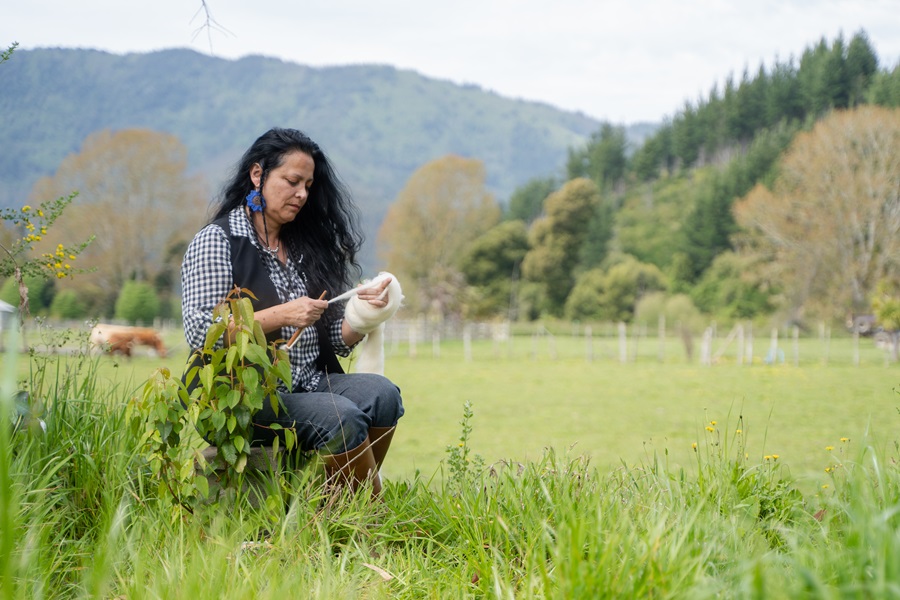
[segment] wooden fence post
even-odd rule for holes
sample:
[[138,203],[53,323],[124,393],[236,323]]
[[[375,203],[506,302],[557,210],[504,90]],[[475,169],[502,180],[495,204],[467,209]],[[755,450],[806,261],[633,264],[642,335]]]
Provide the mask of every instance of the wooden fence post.
[[767,358],[771,361],[770,364],[776,364],[778,356],[778,328],[773,328],[771,333],[771,337],[770,348]]
[[588,325],[584,327],[585,344],[586,358],[587,362],[592,362],[594,357],[593,352],[592,327]]
[[705,366],[711,366],[711,356],[712,334],[713,330],[712,327],[707,327],[704,331],[701,342],[700,363]]
[[658,352],[658,362],[663,363],[665,360],[666,329],[666,320],[664,314],[660,314],[658,320],[658,337],[659,341]]
[[793,345],[794,365],[799,367],[799,328],[796,324],[793,328]]
[[749,323],[747,333],[747,343],[745,357],[747,364],[752,366],[753,356],[753,327],[752,323]]

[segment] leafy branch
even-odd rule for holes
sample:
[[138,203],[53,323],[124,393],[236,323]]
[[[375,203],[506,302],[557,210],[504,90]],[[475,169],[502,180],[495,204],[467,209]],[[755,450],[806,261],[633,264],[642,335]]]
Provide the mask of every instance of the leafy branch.
[[[154,475],[158,477],[160,494],[171,494],[177,504],[189,511],[209,495],[207,476],[213,469],[188,441],[188,434],[193,430],[218,449],[218,455],[224,463],[223,487],[238,487],[249,457],[254,425],[251,420],[267,398],[277,415],[279,409],[277,387],[280,380],[290,386],[291,374],[287,352],[276,343],[268,343],[261,326],[255,319],[249,291],[236,288],[213,310],[213,323],[208,330],[203,348],[193,353],[183,381],[172,377],[168,369],[160,369],[146,383],[140,398],[133,398],[129,405],[129,422],[133,432],[141,438],[142,452]],[[296,435],[292,429],[282,429],[277,424],[270,428],[282,430],[287,451],[296,448]]]

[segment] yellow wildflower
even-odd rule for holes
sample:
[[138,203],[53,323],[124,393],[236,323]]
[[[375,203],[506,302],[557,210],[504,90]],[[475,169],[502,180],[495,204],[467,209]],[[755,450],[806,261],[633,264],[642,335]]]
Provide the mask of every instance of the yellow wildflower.
[[825,449],[827,451],[831,451],[835,448],[833,446],[829,445],[830,446],[826,446]]
[[714,432],[715,430],[715,428],[711,426],[706,426],[705,430],[706,429],[709,432]]
[[779,456],[778,454],[773,454],[772,457],[773,460],[778,460]]
[[848,442],[849,440],[849,438],[845,437],[841,437],[840,440],[842,442]]
[[698,445],[695,441],[691,446],[694,451],[698,450],[697,449]]
[[763,459],[767,461],[772,459],[772,456],[770,455],[765,455]]
[[710,421],[710,423],[713,427],[714,426],[717,424],[717,421],[714,420]]
[[37,212],[37,214],[39,217],[43,217],[44,215],[43,211],[39,209]]
[[736,432],[737,435],[741,435],[742,434],[742,430],[741,429],[737,429]]
[[829,484],[824,484],[822,487],[822,489],[827,489],[829,486]]
[[26,205],[22,207],[21,211],[24,213],[26,213],[30,211],[31,209],[30,205]]

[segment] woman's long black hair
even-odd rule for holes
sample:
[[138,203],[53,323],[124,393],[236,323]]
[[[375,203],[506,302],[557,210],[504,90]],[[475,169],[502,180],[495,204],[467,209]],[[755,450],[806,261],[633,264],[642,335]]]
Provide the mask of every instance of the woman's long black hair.
[[260,192],[269,172],[282,164],[285,155],[292,151],[302,151],[314,159],[313,181],[306,204],[295,219],[281,228],[282,242],[303,258],[299,268],[306,274],[310,297],[318,297],[323,290],[328,292],[326,298],[336,296],[355,284],[360,274],[360,268],[356,257],[363,241],[358,231],[358,212],[347,189],[341,181],[320,147],[305,134],[295,129],[273,128],[258,138],[245,153],[238,164],[231,179],[225,186],[213,220],[226,215],[234,209],[245,204],[245,198],[255,188],[249,174],[253,165],[258,163],[262,169]]

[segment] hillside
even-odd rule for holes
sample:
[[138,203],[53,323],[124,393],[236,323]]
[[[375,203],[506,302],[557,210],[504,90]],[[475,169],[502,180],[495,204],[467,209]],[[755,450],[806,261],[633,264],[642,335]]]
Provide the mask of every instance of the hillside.
[[5,151],[0,167],[0,207],[22,203],[38,177],[52,174],[65,155],[77,151],[85,137],[96,130],[142,127],[176,134],[188,148],[190,167],[203,174],[215,193],[232,163],[257,135],[274,124],[302,129],[323,145],[352,189],[362,209],[367,237],[371,241],[386,209],[413,171],[431,159],[450,153],[479,158],[485,163],[492,192],[502,200],[529,178],[561,171],[569,148],[582,145],[600,123],[582,114],[565,112],[543,104],[505,98],[475,86],[461,86],[386,66],[366,65],[314,68],[259,56],[227,61],[180,48],[145,54],[116,55],[93,50],[43,49],[18,52],[0,68],[0,142]]

